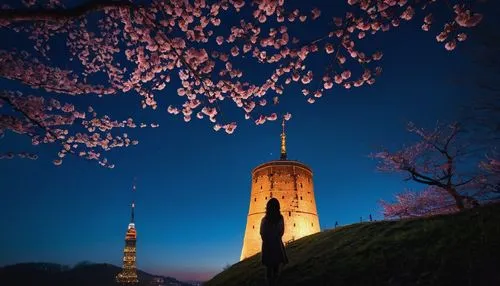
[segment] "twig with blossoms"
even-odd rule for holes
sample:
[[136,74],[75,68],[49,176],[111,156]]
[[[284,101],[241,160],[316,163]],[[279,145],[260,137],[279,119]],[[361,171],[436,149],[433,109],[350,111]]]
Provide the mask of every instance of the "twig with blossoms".
[[395,195],[395,202],[389,202],[382,200],[380,202],[383,214],[385,218],[409,218],[427,216],[457,212],[458,208],[452,198],[442,189],[434,186],[431,186],[420,192],[417,192],[409,190]]
[[[62,103],[54,99],[47,100],[42,97],[32,96],[26,96],[19,92],[13,92],[3,91],[0,95],[0,111],[4,110],[0,115],[0,135],[4,135],[9,130],[16,133],[29,136],[33,145],[55,143],[62,147],[53,163],[60,166],[68,153],[90,160],[94,160],[104,167],[111,168],[115,167],[100,153],[119,147],[127,147],[131,145],[136,145],[138,141],[129,138],[127,132],[120,135],[114,135],[110,132],[116,128],[134,128],[138,127],[132,118],[122,121],[111,120],[108,116],[98,117],[92,106],[85,112],[77,111],[74,105],[67,103]],[[36,159],[35,154],[23,152],[16,155],[20,157]],[[14,157],[16,153],[8,152],[0,157],[4,159],[9,159]],[[147,127],[148,125],[141,123],[139,127]],[[150,124],[153,128],[159,126],[156,124]]]

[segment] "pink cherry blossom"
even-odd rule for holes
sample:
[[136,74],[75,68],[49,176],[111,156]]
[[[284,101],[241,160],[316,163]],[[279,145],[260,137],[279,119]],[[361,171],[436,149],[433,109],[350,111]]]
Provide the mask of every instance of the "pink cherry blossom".
[[444,32],[441,32],[440,34],[436,36],[436,40],[439,42],[443,42],[448,38],[448,34]]
[[463,33],[461,33],[457,35],[457,40],[460,42],[462,42],[466,40],[467,38],[467,34]]
[[327,54],[330,54],[334,52],[334,48],[332,44],[331,43],[327,43],[326,45],[325,43],[325,50]]
[[277,118],[277,114],[275,113],[270,114],[272,115],[267,116],[266,120],[267,119],[269,121],[275,121]]
[[284,118],[286,121],[290,120],[292,116],[293,115],[289,113],[285,113]]
[[384,54],[379,51],[375,53],[372,55],[373,60],[377,61],[381,59],[382,59],[383,55]]
[[473,27],[478,25],[481,21],[483,17],[481,14],[477,13],[471,13],[469,9],[465,11],[460,11],[458,12],[456,17],[455,18],[456,23],[463,27]]
[[342,79],[345,80],[349,79],[351,76],[351,72],[348,70],[346,70],[342,72],[341,75]]
[[315,20],[320,17],[321,13],[321,11],[317,8],[315,8],[311,11],[312,15],[312,19]]
[[403,19],[408,21],[412,19],[415,13],[414,9],[410,6],[407,7],[407,8],[400,17]]
[[236,128],[237,126],[235,122],[232,122],[232,123],[224,125],[222,128],[224,129],[227,134],[232,134]]
[[[0,20],[0,28],[15,32],[19,37],[34,43],[30,51],[0,50],[0,75],[6,80],[47,93],[43,96],[8,95],[10,103],[0,100],[0,134],[5,134],[4,130],[31,137],[33,144],[58,144],[62,147],[58,157],[62,160],[72,153],[111,168],[102,151],[136,144],[137,140],[114,134],[106,136],[117,128],[157,127],[156,123],[136,123],[132,119],[121,121],[112,120],[108,115],[98,116],[98,104],[93,104],[96,108],[83,109],[68,96],[93,97],[139,95],[137,106],[179,116],[179,120],[190,122],[193,115],[202,120],[208,119],[216,129],[223,129],[230,135],[236,128],[231,112],[223,113],[222,108],[241,108],[246,119],[252,118],[258,126],[274,118],[272,110],[263,115],[265,108],[277,108],[279,96],[286,94],[288,86],[298,86],[309,102],[330,92],[334,83],[346,89],[374,84],[382,69],[374,65],[382,58],[382,52],[370,53],[364,48],[371,46],[368,35],[399,28],[401,19],[409,21],[421,17],[426,31],[442,17],[433,19],[430,9],[437,5],[431,0],[416,1],[396,0],[347,0],[352,10],[342,15],[321,16],[322,12],[315,7],[310,14],[295,8],[296,3],[279,0],[256,0],[251,3],[243,0],[217,1],[147,1],[139,7],[118,1],[105,1],[75,17],[65,13],[69,2],[24,0],[18,6],[32,7],[33,16],[24,16],[13,8],[11,15]],[[457,0],[444,19],[444,27],[436,39],[449,50],[455,49],[457,44],[467,38],[465,29],[475,26],[481,21],[482,15],[472,11],[465,0]],[[299,37],[293,25],[301,25],[301,29],[308,29],[311,20],[325,21],[319,24],[330,28],[317,41]],[[329,61],[324,61],[324,67],[312,65],[323,47]],[[31,119],[11,115],[10,107],[26,110]],[[44,9],[57,10],[58,16],[47,16]],[[39,123],[51,130],[47,135],[40,129]],[[54,46],[67,50],[59,54],[53,50]],[[59,61],[50,61],[52,56],[57,56]],[[54,93],[58,93],[58,100],[52,97]],[[266,105],[271,99],[274,105]],[[127,101],[116,99],[120,104]],[[254,68],[254,63],[263,68]],[[238,21],[228,21],[230,17]]]
[[447,42],[445,45],[446,50],[451,51],[455,49],[456,47],[456,41],[452,40],[452,41]]

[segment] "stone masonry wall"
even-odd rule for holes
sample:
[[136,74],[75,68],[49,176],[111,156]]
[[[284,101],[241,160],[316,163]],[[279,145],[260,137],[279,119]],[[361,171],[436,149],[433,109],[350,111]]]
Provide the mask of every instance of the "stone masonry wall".
[[250,204],[241,256],[241,260],[251,256],[261,251],[260,223],[265,214],[266,205],[268,200],[273,197],[279,200],[282,214],[284,218],[285,226],[285,232],[282,240],[286,243],[320,231],[319,221],[315,203],[312,171],[306,166],[301,163],[294,161],[273,161],[259,166],[252,173],[252,182]]

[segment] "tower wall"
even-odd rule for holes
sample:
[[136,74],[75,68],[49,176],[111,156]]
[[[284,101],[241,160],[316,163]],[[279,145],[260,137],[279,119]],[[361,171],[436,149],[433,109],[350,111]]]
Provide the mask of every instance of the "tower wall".
[[273,197],[279,200],[281,212],[284,218],[285,228],[283,239],[285,243],[320,231],[319,220],[314,196],[313,179],[313,175],[311,169],[305,165],[299,162],[282,160],[283,161],[274,161],[263,164],[255,168],[252,173],[251,195],[243,246],[241,256],[241,260],[260,252],[261,248],[260,226],[261,220],[265,215],[266,205],[268,200]]

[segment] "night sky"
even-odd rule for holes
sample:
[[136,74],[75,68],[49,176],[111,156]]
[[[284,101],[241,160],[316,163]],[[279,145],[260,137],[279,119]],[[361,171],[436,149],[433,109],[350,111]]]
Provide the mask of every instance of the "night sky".
[[[34,261],[54,262],[71,265],[84,260],[121,265],[125,231],[130,218],[131,199],[136,200],[136,224],[138,233],[137,262],[140,269],[157,274],[170,275],[180,279],[205,279],[222,270],[224,266],[239,261],[250,198],[251,169],[264,162],[279,158],[280,126],[278,121],[258,126],[243,119],[243,114],[233,109],[224,111],[241,119],[235,133],[214,132],[208,121],[193,120],[188,123],[161,110],[140,110],[138,96],[127,93],[119,103],[112,98],[92,99],[98,112],[111,115],[117,119],[132,115],[137,121],[160,122],[160,128],[130,131],[141,143],[136,146],[114,150],[107,155],[116,165],[116,169],[104,169],[94,163],[69,156],[61,166],[53,166],[52,161],[57,152],[56,146],[31,146],[29,138],[9,133],[0,142],[0,150],[29,150],[39,152],[39,160],[0,160],[0,265]],[[382,146],[393,150],[415,138],[404,130],[406,122],[410,120],[423,127],[433,127],[437,120],[447,122],[460,118],[463,108],[473,101],[474,87],[462,80],[476,69],[469,52],[474,46],[474,37],[451,54],[434,40],[435,32],[427,33],[420,31],[420,21],[413,21],[394,31],[377,35],[371,40],[364,40],[385,53],[381,64],[385,71],[374,86],[347,90],[335,89],[313,104],[307,104],[298,86],[290,86],[285,92],[286,102],[278,108],[292,112],[293,116],[287,123],[288,157],[309,165],[314,173],[315,194],[321,229],[332,228],[337,220],[341,225],[355,223],[371,214],[377,219],[381,219],[379,199],[389,200],[406,187],[420,188],[402,180],[400,175],[379,173],[375,170],[376,162],[367,156]],[[318,4],[323,11],[322,17],[341,15],[343,6],[326,8]],[[12,41],[5,41],[1,48],[23,45]],[[2,79],[2,88],[13,88],[16,84]],[[163,91],[175,98],[176,85]],[[136,177],[137,191],[133,196],[131,190]]]

